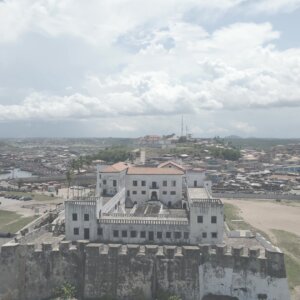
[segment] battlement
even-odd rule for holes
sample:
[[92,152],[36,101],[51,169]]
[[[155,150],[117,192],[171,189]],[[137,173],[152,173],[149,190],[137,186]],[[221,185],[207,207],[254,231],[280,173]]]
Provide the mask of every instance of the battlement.
[[[65,281],[70,282],[79,287],[79,291],[87,297],[101,297],[111,291],[117,291],[118,299],[131,299],[132,284],[136,288],[142,287],[144,292],[151,294],[151,288],[155,282],[160,288],[168,290],[172,286],[174,293],[185,295],[182,299],[191,300],[191,288],[196,295],[211,292],[215,286],[210,284],[211,278],[224,285],[229,280],[237,288],[235,281],[232,281],[231,276],[244,278],[245,274],[258,281],[264,280],[263,288],[260,292],[266,293],[269,288],[269,280],[286,283],[286,278],[283,253],[275,247],[271,248],[255,247],[248,248],[240,246],[231,247],[225,244],[215,245],[157,245],[89,243],[89,241],[83,240],[74,242],[64,241],[53,243],[45,242],[39,245],[32,244],[7,243],[0,248],[0,294],[8,288],[17,289],[18,293],[15,299],[46,299],[51,296],[55,287]],[[282,291],[286,293],[285,288],[274,286],[273,295]],[[204,284],[199,286],[199,279],[203,280]],[[42,291],[44,297],[40,295],[38,291]],[[17,277],[18,286],[14,285]],[[229,285],[227,290],[234,290]],[[84,277],[77,276],[84,273]],[[200,296],[195,298],[201,300]]]
[[247,248],[240,246],[232,247],[222,244],[214,246],[210,245],[186,246],[167,245],[163,246],[159,245],[116,244],[90,243],[87,241],[78,241],[74,244],[69,241],[62,241],[56,244],[46,243],[46,242],[39,246],[32,244],[27,244],[9,243],[1,247],[1,257],[12,257],[18,254],[22,256],[28,256],[42,254],[46,255],[53,253],[65,255],[71,255],[73,252],[78,254],[85,252],[87,256],[95,258],[103,256],[127,256],[139,258],[144,256],[151,257],[173,259],[191,259],[195,260],[200,264],[210,263],[228,268],[237,268],[235,267],[245,268],[251,266],[252,271],[265,273],[277,277],[285,277],[284,254],[276,247],[269,247],[264,249],[257,247]]

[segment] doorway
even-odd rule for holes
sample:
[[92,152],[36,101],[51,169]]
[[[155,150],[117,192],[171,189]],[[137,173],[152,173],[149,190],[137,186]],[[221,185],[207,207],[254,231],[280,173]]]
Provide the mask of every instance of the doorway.
[[85,240],[89,240],[90,239],[90,235],[89,228],[84,228],[84,238]]

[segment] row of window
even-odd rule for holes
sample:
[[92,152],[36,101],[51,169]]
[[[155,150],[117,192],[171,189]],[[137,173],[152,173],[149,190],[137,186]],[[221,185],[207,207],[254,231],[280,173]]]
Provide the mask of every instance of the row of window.
[[[133,190],[132,193],[133,195],[137,195],[139,193],[135,190]],[[170,195],[176,195],[176,191],[170,191]],[[163,191],[162,193],[163,195],[167,195],[168,194],[167,191]],[[146,191],[144,190],[140,192],[142,193],[140,194],[145,195],[146,193]],[[127,190],[127,196],[130,196],[130,190]]]
[[[137,238],[139,234],[140,239],[141,238],[146,238],[146,231],[142,231],[138,232],[139,231],[134,231],[120,230],[122,231],[117,230],[113,230],[113,237],[118,238],[116,237],[121,237],[125,238],[129,236],[132,238]],[[183,236],[184,239],[189,239],[189,232],[183,232],[183,235],[182,234],[182,232],[175,232],[174,231],[173,236],[175,239],[181,239],[182,237]],[[148,235],[149,240],[155,239],[154,238],[154,232],[149,230]],[[158,239],[162,239],[163,237],[163,232],[156,232],[156,238]],[[172,238],[172,232],[165,232],[165,238],[169,239]]]
[[[72,219],[73,221],[77,221],[78,219],[78,214],[77,213],[73,213],[72,215]],[[84,216],[84,221],[89,221],[89,214],[85,213]]]
[[[117,180],[113,180],[113,186],[116,187],[117,185]],[[104,186],[105,185],[107,184],[107,180],[103,180],[102,182]]]
[[[175,187],[176,185],[176,180],[172,180],[171,182],[170,180],[170,186]],[[165,179],[162,183],[163,186],[166,187],[168,186],[168,181],[166,180]],[[138,180],[133,180],[132,183],[133,186],[138,186]],[[142,180],[140,184],[142,186],[146,186],[146,181],[144,180]],[[157,182],[152,181],[154,182],[151,183],[153,187],[157,187]]]
[[[213,224],[217,223],[217,216],[211,216],[211,223]],[[197,222],[199,223],[203,223],[203,217],[204,216],[200,215],[198,216],[197,217]]]
[[[113,237],[116,238],[120,237],[127,238],[129,234],[131,238],[137,238],[138,236],[138,232],[136,231],[130,231],[128,235],[128,231],[124,230],[121,231],[117,230],[113,230]],[[176,239],[181,239],[182,237],[182,232],[175,232],[174,231],[173,236]],[[154,232],[149,230],[148,235],[148,239],[153,241],[154,237]],[[173,238],[172,237],[172,232],[165,232],[165,238],[169,239]],[[157,232],[156,234],[156,238],[158,239],[162,239],[163,237],[163,232]],[[140,238],[146,238],[146,231],[140,231],[139,234]],[[183,232],[183,238],[185,239],[189,239],[189,232]],[[103,230],[102,228],[98,228],[97,233],[100,236],[104,235],[103,234]],[[217,232],[211,232],[211,238],[217,238],[218,236]],[[74,235],[79,235],[79,228],[74,228],[73,231]],[[203,232],[202,234],[202,238],[207,238],[207,232]]]

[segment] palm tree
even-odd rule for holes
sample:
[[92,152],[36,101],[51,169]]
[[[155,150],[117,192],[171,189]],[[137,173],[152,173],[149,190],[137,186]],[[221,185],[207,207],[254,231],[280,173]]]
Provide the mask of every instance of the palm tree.
[[68,183],[68,190],[67,199],[69,199],[69,196],[70,186],[74,176],[73,170],[71,169],[67,171],[66,174],[66,179]]

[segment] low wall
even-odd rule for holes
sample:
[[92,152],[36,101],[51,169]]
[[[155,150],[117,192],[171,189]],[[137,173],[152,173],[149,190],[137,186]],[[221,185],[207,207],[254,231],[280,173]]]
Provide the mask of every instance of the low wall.
[[249,199],[270,199],[277,200],[275,199],[282,200],[300,200],[300,195],[279,194],[272,193],[260,194],[258,194],[240,193],[236,192],[238,193],[214,193],[211,195],[215,198],[220,198]]
[[200,300],[208,294],[235,296],[239,295],[239,300],[256,299],[258,294],[266,294],[269,299],[278,300],[289,299],[283,254],[275,250],[245,249],[241,247],[228,248],[224,245],[219,245],[213,248],[207,245],[197,246],[178,246],[99,244],[79,240],[75,246],[66,240],[56,245],[44,243],[39,251],[33,244],[22,245],[13,243],[2,246],[0,256],[0,296],[9,295],[11,300],[34,300],[49,299],[54,293],[55,289],[65,282],[69,282],[77,288],[79,299],[100,299],[105,296],[114,299],[130,300],[141,299],[156,299],[159,291],[166,291],[178,295],[184,300]]

